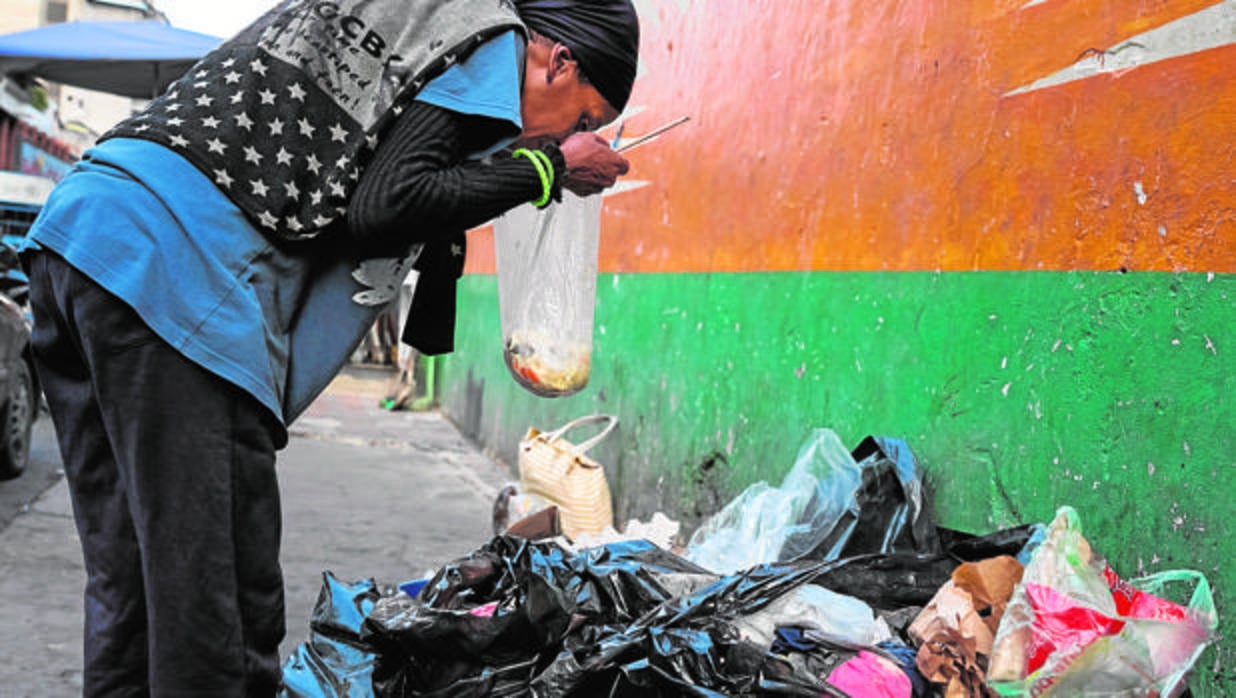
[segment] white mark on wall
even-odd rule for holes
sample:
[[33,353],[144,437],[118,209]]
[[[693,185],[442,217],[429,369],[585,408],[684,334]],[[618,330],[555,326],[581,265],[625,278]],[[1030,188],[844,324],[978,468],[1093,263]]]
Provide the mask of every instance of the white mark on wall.
[[1139,205],[1145,206],[1147,202],[1147,195],[1145,192],[1142,182],[1138,181],[1134,183],[1134,189]]
[[1152,462],[1148,462],[1147,465],[1148,476],[1154,476],[1156,469],[1156,465]]
[[1011,91],[1004,96],[1011,96],[1055,86],[1104,74],[1116,74],[1158,62],[1236,43],[1236,0],[1226,0],[1218,4],[1134,37],[1106,49],[1093,49],[1071,66]]
[[1004,385],[1001,390],[1002,394],[1006,397],[1008,396],[1012,385],[1011,382]]
[[1023,5],[1021,9],[1025,9],[1034,6],[1044,4],[1047,0],[1031,0],[1024,5]]
[[1210,351],[1213,355],[1217,355],[1217,350],[1213,342],[1209,336],[1203,334],[1206,344],[1206,349]]

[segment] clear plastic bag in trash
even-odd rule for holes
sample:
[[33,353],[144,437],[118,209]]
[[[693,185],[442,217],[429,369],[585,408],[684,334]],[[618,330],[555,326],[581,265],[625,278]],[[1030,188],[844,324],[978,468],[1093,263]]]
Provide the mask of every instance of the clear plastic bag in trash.
[[708,520],[692,535],[684,557],[719,574],[728,574],[760,564],[801,558],[828,560],[859,554],[904,551],[936,553],[941,547],[923,499],[920,470],[908,447],[901,440],[869,436],[852,453],[845,448],[836,434],[828,429],[817,429],[800,449],[795,463],[778,488],[761,481],[751,486]]
[[601,196],[579,197],[565,192],[563,201],[538,210],[530,205],[517,207],[495,221],[495,249],[505,362],[516,381],[534,394],[546,397],[567,396],[585,388],[590,377],[600,223]]

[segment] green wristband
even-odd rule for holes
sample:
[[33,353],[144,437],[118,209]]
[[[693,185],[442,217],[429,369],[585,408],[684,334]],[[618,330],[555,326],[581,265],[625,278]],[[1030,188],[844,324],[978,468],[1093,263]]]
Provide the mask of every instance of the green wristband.
[[542,196],[531,204],[538,208],[543,208],[549,204],[552,195],[553,175],[553,169],[548,157],[543,153],[522,148],[513,152],[513,157],[525,157],[532,163],[538,174],[542,185]]

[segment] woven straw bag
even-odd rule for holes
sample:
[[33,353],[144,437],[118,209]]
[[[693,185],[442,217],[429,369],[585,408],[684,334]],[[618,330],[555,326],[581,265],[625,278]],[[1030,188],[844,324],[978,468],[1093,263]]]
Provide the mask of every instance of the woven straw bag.
[[[608,415],[592,415],[573,420],[555,431],[546,433],[531,428],[521,442],[518,461],[521,491],[526,494],[536,494],[556,504],[559,509],[562,532],[572,540],[582,534],[596,534],[613,524],[611,494],[603,466],[587,456],[587,452],[613,431],[618,422],[617,417]],[[577,445],[565,439],[564,434],[573,428],[592,423],[605,423],[604,428],[595,436]]]

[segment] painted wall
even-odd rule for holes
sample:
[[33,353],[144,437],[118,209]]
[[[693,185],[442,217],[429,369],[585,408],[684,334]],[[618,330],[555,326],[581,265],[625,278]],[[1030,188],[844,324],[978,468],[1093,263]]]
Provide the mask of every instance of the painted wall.
[[[662,510],[692,525],[760,478],[779,482],[811,428],[831,427],[851,446],[870,433],[907,438],[926,469],[941,523],[977,532],[1029,521],[1046,521],[1061,504],[1077,507],[1093,543],[1126,575],[1188,566],[1209,574],[1225,618],[1233,582],[1230,503],[1236,495],[1234,441],[1236,374],[1236,117],[1236,0],[963,0],[945,3],[928,0],[649,0],[644,3],[643,67],[626,133],[632,137],[685,113],[691,123],[632,154],[633,172],[604,208],[593,381],[581,395],[559,400],[534,399],[512,383],[502,362],[490,231],[475,231],[461,291],[459,350],[444,363],[445,407],[467,431],[507,460],[527,426],[550,427],[593,410],[618,414],[624,426],[599,454],[610,466],[621,518]],[[1233,653],[1223,646],[1204,657],[1194,687],[1202,695],[1236,694]]]

